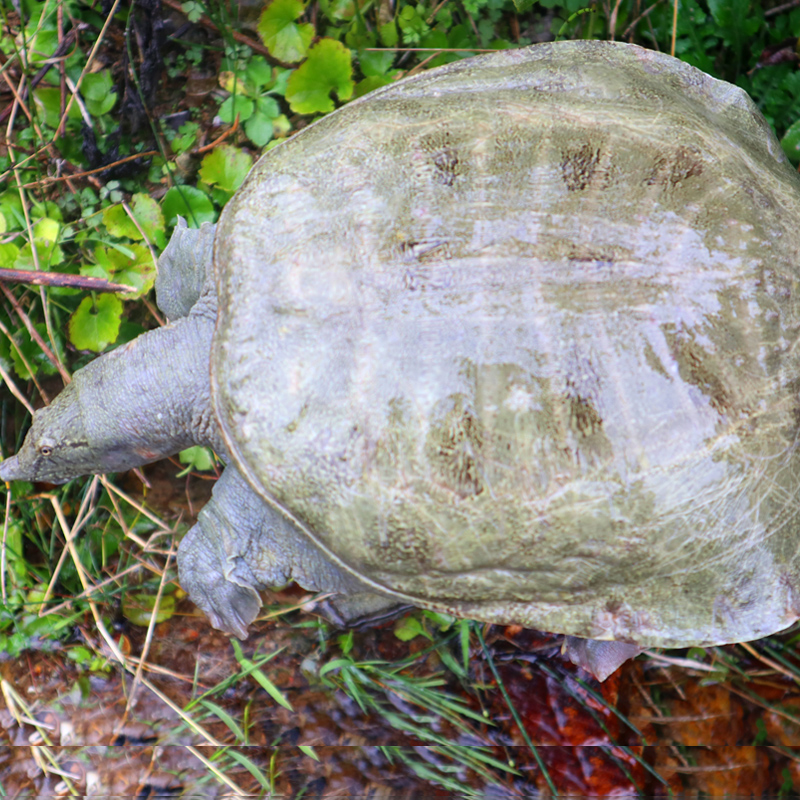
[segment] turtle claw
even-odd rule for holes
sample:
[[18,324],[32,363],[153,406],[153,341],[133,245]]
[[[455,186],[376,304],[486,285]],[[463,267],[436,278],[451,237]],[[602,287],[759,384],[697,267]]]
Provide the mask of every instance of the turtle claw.
[[224,579],[217,582],[201,604],[198,597],[193,597],[198,606],[205,612],[214,628],[234,635],[243,641],[248,638],[248,627],[258,614],[262,604],[261,600],[257,592],[250,586],[241,586]]

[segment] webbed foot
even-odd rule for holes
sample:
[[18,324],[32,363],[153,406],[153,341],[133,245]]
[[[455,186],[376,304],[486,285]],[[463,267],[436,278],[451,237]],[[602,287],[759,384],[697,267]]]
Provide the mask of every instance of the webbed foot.
[[248,635],[247,628],[257,615],[262,605],[259,594],[251,584],[238,581],[235,572],[222,569],[224,562],[214,544],[214,539],[219,540],[219,536],[211,536],[203,529],[202,520],[189,531],[181,542],[177,556],[180,582],[192,600],[208,617],[213,627],[219,630],[236,635],[239,639],[246,639]]

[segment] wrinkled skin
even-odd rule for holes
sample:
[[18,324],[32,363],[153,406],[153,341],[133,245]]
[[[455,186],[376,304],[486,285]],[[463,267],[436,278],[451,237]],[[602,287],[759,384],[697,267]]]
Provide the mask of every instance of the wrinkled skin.
[[178,230],[159,266],[158,302],[172,322],[84,368],[51,408],[39,411],[19,456],[0,465],[0,478],[66,480],[84,472],[125,469],[196,443],[212,445],[229,466],[179,551],[180,581],[216,627],[244,636],[260,605],[259,589],[293,579],[305,587],[340,593],[336,614],[347,620],[409,603],[493,622],[516,623],[567,634],[569,657],[603,678],[642,646],[689,646],[747,640],[787,627],[800,614],[800,526],[796,399],[798,184],[761,116],[742,92],[669,58],[627,45],[586,42],[542,46],[463,61],[385,88],[314,124],[265,156],[223,213],[217,233]]
[[[74,374],[73,380],[49,406],[38,410],[20,452],[0,465],[0,479],[63,483],[79,475],[127,470],[173,454],[193,445],[209,446],[228,461],[209,399],[208,361],[216,314],[216,295],[210,261],[215,226],[205,225],[198,231],[188,230],[182,219],[160,261],[156,288],[159,308],[170,318],[169,324],[99,358]],[[230,465],[216,485],[211,502],[200,513],[198,522],[183,540],[177,556],[182,584],[215,627],[244,638],[262,603],[256,590],[296,580],[308,588],[347,594],[331,605],[331,613],[343,623],[377,612],[396,601],[373,596],[356,578],[342,573],[300,535],[288,519],[263,502],[244,481],[235,466]]]

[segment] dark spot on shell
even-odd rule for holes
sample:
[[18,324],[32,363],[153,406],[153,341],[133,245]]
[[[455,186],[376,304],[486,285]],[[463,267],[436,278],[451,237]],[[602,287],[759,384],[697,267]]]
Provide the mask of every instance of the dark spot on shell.
[[405,259],[411,259],[421,262],[432,262],[450,259],[452,255],[450,244],[447,240],[441,239],[423,239],[421,240],[410,240],[402,241],[399,246],[401,253]]
[[654,163],[652,173],[647,181],[648,185],[661,185],[670,188],[674,188],[690,178],[701,175],[703,171],[703,165],[698,148],[690,146],[680,146],[673,152],[667,155],[659,156]]
[[598,433],[602,430],[603,421],[601,416],[590,399],[579,394],[568,379],[567,384],[567,403],[570,428],[576,433],[584,437],[588,437]]
[[462,171],[462,165],[457,148],[452,144],[449,132],[444,131],[440,134],[427,136],[420,139],[420,146],[434,170],[432,176],[437,183],[452,188]]
[[561,165],[563,181],[569,191],[580,191],[585,189],[591,182],[597,170],[600,159],[600,150],[588,143],[579,147],[568,150],[563,153]]
[[438,424],[432,426],[428,435],[426,445],[427,454],[433,471],[433,480],[445,486],[463,498],[480,494],[484,489],[481,467],[484,434],[481,423],[469,409],[465,408],[461,398],[456,396],[454,406]]
[[665,326],[664,333],[673,356],[678,366],[679,374],[682,380],[698,388],[707,398],[712,408],[719,413],[728,413],[733,410],[733,399],[728,388],[719,373],[718,357],[708,351],[696,341],[694,334],[683,330],[670,330],[671,326]]
[[456,151],[448,148],[437,154],[433,159],[433,163],[437,171],[438,180],[444,185],[449,186],[453,185],[458,174],[459,160]]

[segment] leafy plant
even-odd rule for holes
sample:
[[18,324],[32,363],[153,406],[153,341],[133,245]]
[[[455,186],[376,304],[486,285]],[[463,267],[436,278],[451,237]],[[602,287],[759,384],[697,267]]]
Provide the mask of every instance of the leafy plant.
[[[618,38],[658,48],[746,89],[778,132],[788,157],[800,163],[800,80],[793,54],[800,31],[800,9],[749,0],[678,0],[674,43],[672,3],[592,3],[586,0],[469,0],[458,3],[368,0],[274,0],[244,29],[230,15],[233,5],[190,0],[182,5],[194,28],[163,41],[167,80],[139,127],[127,124],[137,102],[145,109],[137,4],[118,4],[115,18],[106,20],[99,5],[76,0],[0,4],[3,75],[15,90],[5,95],[0,156],[0,266],[103,278],[135,288],[121,295],[86,292],[67,287],[15,288],[0,309],[0,366],[6,391],[2,402],[4,454],[18,446],[34,404],[51,399],[70,372],[107,347],[117,346],[157,323],[147,306],[157,258],[179,213],[195,225],[215,219],[262,149],[318,116],[416,69],[433,67],[471,55],[475,50],[514,47],[547,38]],[[15,658],[63,643],[69,660],[82,671],[136,669],[108,658],[113,640],[99,645],[75,639],[99,634],[120,609],[123,620],[150,624],[157,590],[139,572],[170,578],[167,535],[187,527],[154,522],[135,500],[112,484],[74,482],[43,494],[28,483],[13,483],[6,522],[0,626],[0,655]],[[338,635],[341,656],[321,669],[323,686],[341,692],[414,744],[381,745],[384,756],[461,796],[470,791],[460,778],[464,768],[510,774],[503,761],[487,762],[485,750],[437,734],[443,720],[463,733],[482,723],[484,715],[443,689],[443,673],[416,675],[408,660],[396,663],[358,658],[357,634]],[[208,741],[214,738],[202,724],[224,726],[228,740],[243,747],[213,746],[206,778],[224,785],[231,770],[244,770],[264,792],[274,792],[284,754],[279,746],[264,760],[251,750],[252,718],[227,711],[223,698],[240,681],[290,703],[281,681],[267,675],[267,656],[246,656],[240,647],[232,674],[180,711],[186,730]],[[396,647],[419,648],[467,685],[478,681],[470,671],[470,624],[416,611],[396,624]],[[709,687],[729,682],[758,708],[766,692],[747,688],[748,667],[739,653],[712,648],[688,654],[693,671],[706,665]],[[775,640],[756,651],[794,685],[796,642]],[[194,448],[180,459],[192,471],[214,466],[209,451]],[[765,722],[756,741],[776,748],[782,741]],[[768,712],[793,726],[792,704],[775,704]],[[213,76],[206,96],[189,90],[189,83],[206,74]],[[326,626],[316,625],[319,649],[334,646]],[[164,589],[161,610],[180,600],[180,592]],[[417,741],[439,760],[433,765],[420,756]],[[177,110],[177,121],[163,124],[164,109]],[[791,774],[780,779],[787,797],[792,787]],[[145,550],[148,537],[156,530],[164,535]]]
[[231,95],[220,105],[219,116],[224,122],[233,123],[238,118],[250,140],[259,147],[265,146],[276,134],[283,135],[289,131],[290,125],[287,118],[282,112],[278,98],[286,94],[286,85],[291,71],[276,67],[271,67],[262,56],[254,56],[249,61],[242,75],[238,77],[235,72],[227,71],[220,74],[220,85]]
[[335,92],[340,100],[346,100],[351,97],[353,90],[351,54],[345,46],[332,39],[322,39],[309,51],[307,60],[291,74],[287,83],[286,98],[292,110],[300,114],[326,113],[335,109],[330,93]]
[[299,62],[305,57],[315,32],[311,23],[298,23],[297,21],[305,11],[305,5],[299,0],[273,0],[265,8],[259,20],[258,31],[263,42],[278,61],[289,63]]

